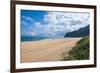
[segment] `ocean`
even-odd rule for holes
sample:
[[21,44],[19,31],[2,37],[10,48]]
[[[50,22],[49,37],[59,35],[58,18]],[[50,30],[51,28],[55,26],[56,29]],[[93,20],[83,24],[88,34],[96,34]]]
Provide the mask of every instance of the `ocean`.
[[36,41],[46,39],[48,38],[42,37],[35,37],[25,36],[21,36],[21,41]]

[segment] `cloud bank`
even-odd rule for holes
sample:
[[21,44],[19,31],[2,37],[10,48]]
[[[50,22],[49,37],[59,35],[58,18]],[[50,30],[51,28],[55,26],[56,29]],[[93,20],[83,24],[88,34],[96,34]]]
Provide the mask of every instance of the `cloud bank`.
[[21,17],[22,21],[21,19],[21,28],[22,26],[21,30],[21,34],[22,36],[25,35],[23,36],[27,35],[34,36],[49,37],[53,37],[51,36],[58,37],[63,37],[66,33],[74,31],[86,26],[89,25],[90,21],[90,17],[89,13],[83,13],[67,12],[46,12],[48,13],[44,14],[44,16],[42,20],[43,21],[35,21],[33,18],[24,16]]

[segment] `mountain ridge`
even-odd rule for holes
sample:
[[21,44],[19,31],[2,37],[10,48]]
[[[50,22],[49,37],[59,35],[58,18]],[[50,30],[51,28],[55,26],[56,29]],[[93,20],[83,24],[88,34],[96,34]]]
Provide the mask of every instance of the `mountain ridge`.
[[64,37],[81,37],[89,35],[89,24],[88,26],[81,28],[78,30],[70,32],[65,34]]

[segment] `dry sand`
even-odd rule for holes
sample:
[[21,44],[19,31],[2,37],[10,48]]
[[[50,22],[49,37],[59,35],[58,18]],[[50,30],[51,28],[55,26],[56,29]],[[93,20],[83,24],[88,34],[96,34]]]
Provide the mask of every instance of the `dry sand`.
[[63,59],[63,56],[62,55],[64,51],[69,50],[67,51],[71,50],[71,48],[75,46],[76,42],[80,40],[82,38],[66,38],[62,39],[50,39],[46,40],[36,41],[22,42],[21,45],[21,62],[25,63],[28,62],[40,62],[55,61],[59,61]]

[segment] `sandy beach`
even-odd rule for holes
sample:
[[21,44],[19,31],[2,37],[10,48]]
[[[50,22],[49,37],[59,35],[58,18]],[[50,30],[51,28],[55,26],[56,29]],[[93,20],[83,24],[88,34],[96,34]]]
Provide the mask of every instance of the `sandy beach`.
[[63,55],[64,51],[68,51],[72,49],[71,48],[75,46],[76,42],[80,40],[82,38],[64,38],[62,39],[49,39],[38,41],[30,41],[26,42],[28,41],[24,42],[21,42],[21,62],[24,63],[36,62],[40,62],[55,61],[59,61],[63,59],[62,53]]

